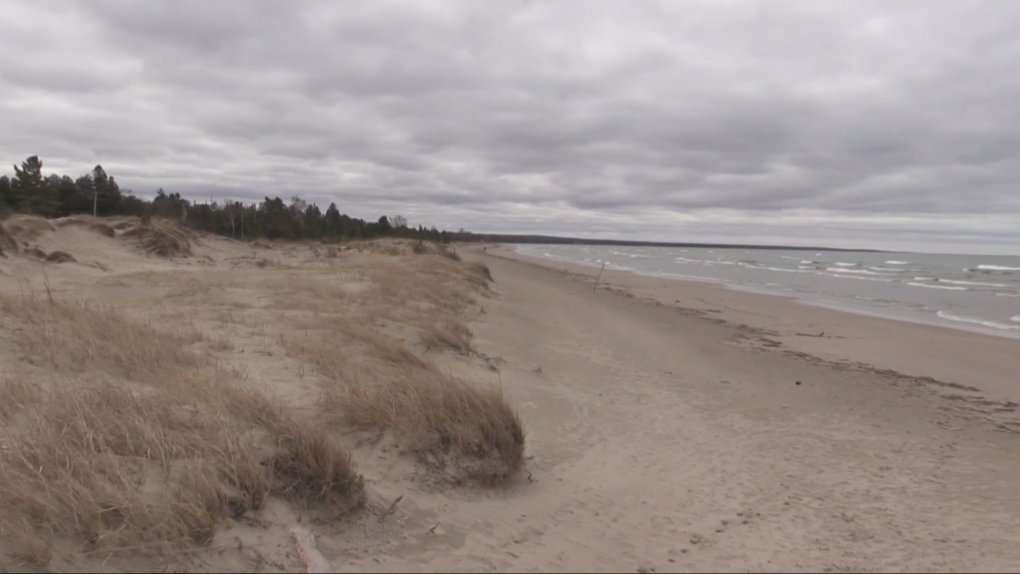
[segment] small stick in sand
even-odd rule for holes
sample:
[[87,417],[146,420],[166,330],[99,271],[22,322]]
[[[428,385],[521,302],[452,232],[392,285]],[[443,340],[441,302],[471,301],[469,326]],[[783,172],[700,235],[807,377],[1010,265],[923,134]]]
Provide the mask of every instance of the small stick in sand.
[[296,550],[306,569],[306,573],[311,574],[327,573],[332,572],[332,568],[328,561],[318,552],[315,546],[315,536],[308,530],[300,526],[296,526],[290,529],[295,541]]
[[384,521],[387,517],[391,515],[396,511],[396,507],[398,503],[403,499],[403,495],[399,495],[391,504],[379,517],[380,522]]
[[596,290],[599,283],[599,281],[604,270],[606,263],[603,263],[603,265],[598,276],[594,287],[592,292],[595,293],[595,289]]

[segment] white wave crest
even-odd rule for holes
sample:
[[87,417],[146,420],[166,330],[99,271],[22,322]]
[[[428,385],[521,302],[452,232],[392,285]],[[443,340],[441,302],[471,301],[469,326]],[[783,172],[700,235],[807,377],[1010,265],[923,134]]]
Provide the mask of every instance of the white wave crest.
[[864,269],[856,269],[834,268],[827,268],[826,270],[831,272],[838,273],[844,273],[859,274],[879,276],[888,276],[888,275],[871,271]]
[[1009,287],[1009,285],[1001,283],[995,283],[981,282],[961,280],[955,280],[939,279],[939,283],[947,283],[957,285],[985,286],[990,287]]
[[959,291],[967,291],[970,290],[966,287],[943,286],[932,284],[913,282],[907,282],[906,285],[934,289],[946,290]]
[[1020,330],[1020,326],[1008,325],[976,318],[955,315],[942,311],[938,311],[937,316],[944,319],[959,322],[976,324],[1000,330]]

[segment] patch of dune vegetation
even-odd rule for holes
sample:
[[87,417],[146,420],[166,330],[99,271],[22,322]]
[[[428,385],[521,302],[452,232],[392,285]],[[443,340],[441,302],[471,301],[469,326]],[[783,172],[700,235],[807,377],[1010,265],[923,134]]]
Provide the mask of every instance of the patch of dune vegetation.
[[114,310],[96,308],[75,302],[0,295],[0,313],[23,334],[22,347],[38,367],[34,371],[0,373],[0,550],[0,555],[42,568],[56,555],[84,545],[87,553],[115,556],[122,553],[164,556],[210,542],[220,522],[260,508],[269,495],[296,501],[334,516],[357,509],[364,503],[364,485],[345,447],[324,425],[292,414],[268,393],[240,386],[235,375],[188,348],[194,338],[188,332],[164,332]]
[[324,297],[319,307],[333,312],[296,323],[303,332],[286,340],[287,352],[313,363],[328,380],[324,390],[324,403],[355,427],[391,431],[409,451],[459,477],[493,481],[508,477],[523,467],[525,434],[521,417],[497,385],[466,381],[438,367],[432,360],[413,351],[397,333],[400,329],[381,327],[379,317],[385,317],[400,327],[415,329],[426,350],[449,349],[469,356],[473,334],[460,318],[470,314],[479,297],[488,296],[490,275],[484,265],[468,265],[438,252],[376,256],[351,264],[372,286],[354,295],[345,295],[341,305],[330,290],[303,290],[304,294],[317,293]]

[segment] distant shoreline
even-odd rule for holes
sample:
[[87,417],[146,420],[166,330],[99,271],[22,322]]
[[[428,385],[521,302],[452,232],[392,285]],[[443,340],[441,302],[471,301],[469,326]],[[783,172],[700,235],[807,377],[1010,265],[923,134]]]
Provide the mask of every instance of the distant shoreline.
[[870,249],[857,249],[811,246],[760,245],[748,244],[729,244],[643,241],[604,239],[592,239],[534,235],[490,234],[466,233],[457,235],[457,239],[468,241],[480,241],[488,243],[523,244],[540,244],[561,245],[565,244],[646,247],[707,248],[718,249],[765,249],[799,251],[859,252],[880,253],[890,253],[890,251]]

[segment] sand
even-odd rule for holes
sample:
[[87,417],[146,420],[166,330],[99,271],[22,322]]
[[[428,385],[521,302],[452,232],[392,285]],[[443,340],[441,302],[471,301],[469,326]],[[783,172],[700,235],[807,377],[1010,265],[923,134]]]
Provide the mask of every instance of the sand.
[[[544,571],[640,572],[747,571],[1009,571],[1020,565],[1020,433],[1015,376],[1020,363],[1018,342],[945,329],[858,316],[713,286],[607,272],[593,294],[594,269],[527,261],[505,248],[460,247],[461,258],[487,264],[495,282],[466,322],[474,334],[471,353],[433,348],[406,336],[408,348],[470,381],[501,384],[527,422],[527,469],[494,488],[443,483],[385,438],[337,428],[366,482],[367,509],[343,520],[315,521],[295,505],[273,498],[260,510],[221,525],[209,547],[173,559],[189,571],[304,571],[293,532],[307,533],[327,563],[337,572]],[[355,270],[386,263],[381,255],[350,250],[329,254],[322,246],[267,244],[255,246],[209,236],[193,237],[190,257],[160,258],[136,244],[69,225],[31,240],[44,251],[65,250],[77,261],[55,264],[15,255],[0,261],[0,292],[29,290],[114,305],[139,318],[154,318],[160,326],[196,329],[204,339],[194,344],[244,372],[243,383],[272,389],[289,405],[313,413],[325,382],[312,364],[287,352],[287,342],[302,335],[287,323],[314,316],[330,300],[309,298],[308,305],[277,304],[310,278],[333,281],[355,303],[374,287]],[[138,556],[103,559],[70,552],[48,566],[50,570],[168,568],[165,559]],[[31,375],[39,370],[18,346],[18,333],[0,324],[0,362],[4,373]],[[405,336],[380,309],[380,322],[395,336]]]
[[511,569],[624,571],[640,568],[675,571],[1005,571],[1020,565],[1020,502],[1015,495],[1020,462],[1015,376],[1020,364],[1017,341],[933,327],[856,316],[706,284],[660,280],[607,271],[598,292],[591,293],[597,269],[559,265],[553,272],[499,248],[484,253],[503,296],[490,310],[488,323],[477,328],[477,335],[514,365],[540,365],[541,375],[522,368],[512,380],[530,423],[529,447],[542,501],[517,505],[529,534],[510,550],[520,557]]

